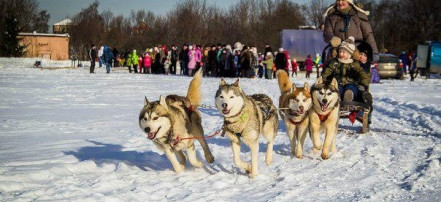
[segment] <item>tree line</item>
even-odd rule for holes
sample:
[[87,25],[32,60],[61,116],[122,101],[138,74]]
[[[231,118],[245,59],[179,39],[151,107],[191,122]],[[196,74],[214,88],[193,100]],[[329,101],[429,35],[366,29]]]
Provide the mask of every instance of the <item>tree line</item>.
[[[96,1],[72,17],[73,25],[68,31],[71,37],[70,44],[70,54],[81,59],[87,59],[87,50],[91,44],[106,44],[121,50],[130,49],[144,50],[159,44],[176,45],[180,46],[185,43],[198,44],[218,43],[233,44],[238,41],[247,44],[255,45],[261,51],[266,43],[276,48],[280,45],[280,30],[285,29],[297,29],[303,25],[312,25],[319,27],[324,22],[323,13],[336,0],[310,0],[303,4],[298,4],[288,0],[240,0],[225,10],[216,6],[208,4],[206,0],[184,0],[177,3],[173,9],[164,14],[155,14],[151,11],[139,10],[132,10],[128,16],[114,15],[110,10],[99,11],[100,2]],[[365,10],[371,11],[369,17],[379,49],[387,49],[391,52],[397,54],[402,51],[415,50],[417,45],[431,40],[436,41],[441,40],[441,0],[359,0],[355,2]],[[4,33],[6,17],[12,13],[17,19],[22,31],[28,31],[47,32],[49,15],[46,11],[38,9],[38,3],[34,0],[0,0],[0,32]],[[3,51],[0,52],[4,56]]]

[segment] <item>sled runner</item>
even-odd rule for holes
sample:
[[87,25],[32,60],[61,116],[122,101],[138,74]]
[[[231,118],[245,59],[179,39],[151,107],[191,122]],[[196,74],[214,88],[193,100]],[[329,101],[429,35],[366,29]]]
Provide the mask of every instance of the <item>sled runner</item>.
[[340,103],[340,118],[347,118],[351,121],[352,125],[356,120],[362,124],[362,128],[360,132],[363,134],[369,131],[368,126],[368,117],[370,109],[370,108],[367,104],[359,102],[351,101],[352,102],[342,101]]

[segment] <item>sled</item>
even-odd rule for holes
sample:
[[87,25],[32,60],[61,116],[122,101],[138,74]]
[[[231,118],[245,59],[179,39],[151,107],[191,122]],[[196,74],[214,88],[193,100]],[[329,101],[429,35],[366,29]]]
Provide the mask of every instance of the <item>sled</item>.
[[346,119],[346,118],[350,120],[353,124],[356,121],[361,122],[362,126],[360,133],[364,134],[365,133],[369,132],[368,121],[368,117],[370,109],[370,108],[367,104],[359,102],[353,101],[341,101],[340,104],[340,115],[339,113],[340,118]]

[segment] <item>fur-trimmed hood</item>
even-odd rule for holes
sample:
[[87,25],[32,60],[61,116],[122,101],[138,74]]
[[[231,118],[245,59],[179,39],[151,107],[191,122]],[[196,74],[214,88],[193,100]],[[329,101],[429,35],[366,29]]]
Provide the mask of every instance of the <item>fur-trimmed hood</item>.
[[[353,8],[350,10],[355,10],[357,14],[359,13],[364,14],[365,17],[366,15],[366,19],[367,21],[367,16],[369,16],[370,12],[368,11],[366,11],[358,7],[350,1],[348,1],[350,5]],[[337,12],[340,13],[340,12],[337,8],[336,4],[333,4],[326,10],[323,16],[323,18],[325,18],[329,15]],[[363,18],[363,15],[359,15],[359,17]]]

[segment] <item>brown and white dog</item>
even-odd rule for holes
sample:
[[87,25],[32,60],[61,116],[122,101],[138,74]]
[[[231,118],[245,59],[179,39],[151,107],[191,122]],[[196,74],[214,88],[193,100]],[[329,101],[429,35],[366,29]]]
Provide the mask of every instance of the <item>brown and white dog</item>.
[[308,113],[312,106],[312,101],[311,97],[309,84],[305,82],[304,87],[296,87],[295,83],[291,83],[288,76],[287,72],[283,70],[279,70],[277,73],[277,77],[281,94],[279,101],[279,113],[285,125],[287,134],[289,138],[291,145],[291,152],[298,158],[302,158],[303,154],[303,149],[304,143],[309,126],[309,117]]
[[[188,159],[191,165],[200,169],[203,165],[197,158],[193,138],[197,139],[204,151],[205,159],[211,164],[214,160],[207,143],[203,136],[203,129],[201,123],[201,119],[200,112],[196,109],[200,104],[201,98],[201,94],[200,90],[202,77],[202,67],[195,75],[189,86],[186,97],[175,95],[169,95],[165,98],[161,96],[160,101],[149,102],[145,97],[145,104],[139,115],[139,127],[145,132],[147,136],[159,149],[163,151],[170,161],[176,173],[184,171],[186,163],[186,158],[182,150],[186,150]],[[185,139],[180,142],[178,137]]]

